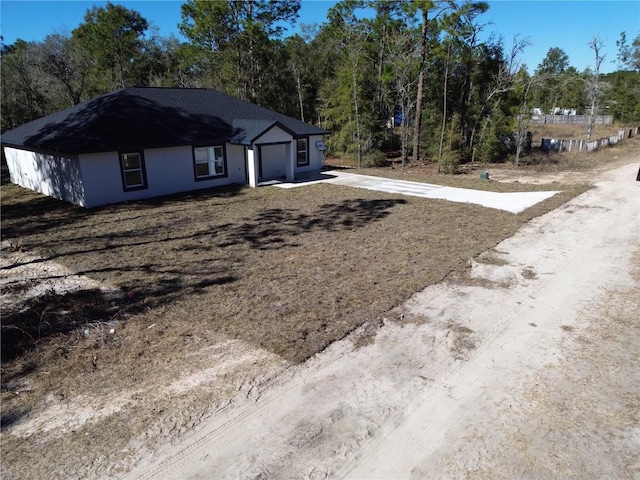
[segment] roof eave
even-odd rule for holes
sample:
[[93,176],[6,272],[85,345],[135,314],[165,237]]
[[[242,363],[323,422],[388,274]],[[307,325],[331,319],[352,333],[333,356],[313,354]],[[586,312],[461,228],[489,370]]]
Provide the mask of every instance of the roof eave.
[[80,152],[65,150],[58,149],[54,149],[47,147],[36,145],[26,145],[22,143],[8,141],[0,141],[2,147],[7,147],[25,150],[54,155],[60,155],[71,156],[78,155]]
[[296,138],[296,134],[288,128],[278,121],[275,121],[272,123],[266,128],[250,140],[251,144],[253,144],[256,140],[275,127],[279,127],[294,138]]
[[274,127],[279,127],[287,133],[291,135],[294,139],[303,138],[313,135],[325,135],[330,133],[329,131],[320,129],[322,131],[318,133],[308,134],[299,134],[287,127],[279,121],[274,121],[270,126],[266,128],[257,135],[252,138],[249,145],[254,144],[255,140],[259,138]]

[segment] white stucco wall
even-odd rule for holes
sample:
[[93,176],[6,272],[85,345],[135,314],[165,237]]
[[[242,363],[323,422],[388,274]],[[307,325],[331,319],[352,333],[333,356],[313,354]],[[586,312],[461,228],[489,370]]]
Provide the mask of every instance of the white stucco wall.
[[82,206],[86,206],[85,197],[85,192],[82,181],[79,159],[75,156],[52,153],[37,152],[9,147],[4,147],[5,154],[10,174],[11,181],[16,184],[43,194]]
[[118,152],[79,155],[86,194],[86,206],[89,207],[134,200],[236,183],[246,184],[244,147],[226,144],[227,176],[206,180],[195,180],[192,146],[186,146],[143,150],[146,170],[147,189],[124,191],[122,181]]
[[134,198],[125,197],[122,186],[122,179],[119,164],[119,157],[117,152],[103,152],[92,154],[83,154],[79,155],[85,189],[86,207],[93,207],[110,203],[114,203]]
[[273,143],[284,142],[288,142],[292,141],[293,137],[288,133],[281,129],[280,127],[274,126],[262,135],[254,140],[253,143],[255,145]]

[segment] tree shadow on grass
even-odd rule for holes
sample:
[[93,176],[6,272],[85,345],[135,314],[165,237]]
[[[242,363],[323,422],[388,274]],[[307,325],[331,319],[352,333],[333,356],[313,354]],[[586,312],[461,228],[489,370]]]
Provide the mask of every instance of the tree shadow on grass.
[[[78,245],[94,244],[93,246],[77,249],[72,249],[58,253],[51,253],[45,258],[35,258],[29,261],[20,260],[16,263],[0,267],[0,270],[8,270],[22,265],[37,264],[70,256],[87,254],[92,255],[124,248],[130,249],[137,247],[149,246],[151,248],[175,241],[206,239],[215,235],[230,225],[220,225],[215,227],[208,227],[200,231],[175,236],[165,235],[160,238],[152,236],[154,232],[149,232],[148,236],[136,230],[114,233],[96,234],[89,237],[76,236],[74,240]],[[120,269],[106,267],[102,269],[80,271],[81,274],[115,271]],[[166,227],[162,225],[155,225],[152,230],[167,231]],[[96,242],[100,241],[109,243],[103,246],[95,246]],[[193,246],[188,248],[194,249],[197,247]]]
[[[66,226],[83,219],[90,213],[86,209],[49,197],[41,195],[29,191],[24,194],[24,199],[13,202],[2,201],[2,238],[17,238],[21,236],[47,231],[62,224]],[[21,189],[23,187],[11,186],[9,188]],[[2,193],[6,200],[4,189]]]
[[[88,209],[71,204],[67,202],[39,194],[14,185],[8,187],[15,190],[10,194],[14,196],[11,201],[2,201],[2,238],[16,238],[40,233],[64,226],[65,228],[91,217],[93,227],[97,228],[114,220],[108,219],[103,222],[96,219],[102,215],[106,217],[110,215],[124,216],[130,221],[134,221],[136,215],[142,218],[149,214],[148,210],[160,208],[164,206],[174,209],[188,209],[190,204],[218,199],[222,201],[242,195],[246,187],[239,185],[230,185],[175,194]],[[161,211],[155,215],[163,215]]]
[[106,293],[98,289],[87,289],[64,294],[59,294],[51,291],[39,296],[30,298],[16,306],[3,308],[0,323],[2,332],[1,345],[1,357],[3,363],[10,361],[23,353],[36,347],[42,340],[55,335],[66,334],[82,326],[90,323],[111,321],[126,314],[135,313],[141,309],[133,304],[128,304],[125,296]]
[[[48,338],[59,335],[67,335],[88,325],[119,321],[157,306],[186,296],[203,294],[207,288],[233,282],[238,279],[230,275],[208,276],[204,278],[195,278],[188,281],[174,273],[170,276],[135,285],[132,289],[124,288],[119,291],[103,291],[99,289],[87,289],[61,294],[52,290],[42,295],[30,298],[25,301],[11,307],[3,307],[0,318],[1,338],[1,360],[3,364],[14,359],[37,346]],[[88,274],[93,272],[88,271],[81,273]],[[122,270],[115,267],[114,271]]]
[[[224,285],[238,281],[237,277],[214,272],[203,274],[187,280],[179,271],[164,271],[159,278],[152,266],[149,270],[151,281],[142,281],[130,286],[126,293],[131,304],[144,309],[152,308],[191,296],[204,294],[207,288]],[[91,270],[83,273],[92,274]]]
[[353,199],[334,204],[323,204],[314,215],[300,213],[293,209],[269,209],[260,211],[240,225],[234,225],[224,231],[222,236],[223,240],[217,246],[222,247],[227,247],[246,242],[254,248],[262,250],[276,249],[298,245],[292,240],[300,234],[318,231],[334,232],[361,228],[372,222],[378,221],[390,215],[392,207],[406,203],[405,199],[381,199],[375,200]]
[[238,184],[231,184],[222,186],[195,190],[145,199],[93,208],[90,212],[99,212],[104,210],[123,209],[141,210],[152,209],[164,206],[178,207],[182,206],[186,207],[193,202],[203,202],[217,199],[224,200],[236,197],[243,195],[248,187]]

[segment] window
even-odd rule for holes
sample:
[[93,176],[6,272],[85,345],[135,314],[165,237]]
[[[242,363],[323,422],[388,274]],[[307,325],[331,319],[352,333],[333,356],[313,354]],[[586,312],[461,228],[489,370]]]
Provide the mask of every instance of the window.
[[212,177],[225,176],[226,174],[225,158],[223,146],[213,146],[209,147],[194,147],[194,156],[195,174],[196,180],[200,179],[204,179]]
[[308,138],[301,138],[297,140],[297,166],[304,166],[309,164],[308,153]]
[[139,152],[133,153],[120,153],[122,178],[123,182],[123,188],[125,191],[143,189],[147,188],[143,154]]

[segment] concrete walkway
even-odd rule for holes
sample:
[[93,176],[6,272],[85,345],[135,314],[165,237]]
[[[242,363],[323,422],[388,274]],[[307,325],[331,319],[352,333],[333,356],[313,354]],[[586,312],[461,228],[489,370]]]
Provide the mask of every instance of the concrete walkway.
[[299,178],[292,182],[274,182],[270,184],[282,188],[293,188],[321,182],[411,196],[425,198],[446,200],[456,202],[477,204],[485,207],[507,211],[513,213],[519,213],[532,206],[560,192],[557,191],[513,192],[502,193],[452,187],[363,175],[338,171],[324,171],[315,174]]

